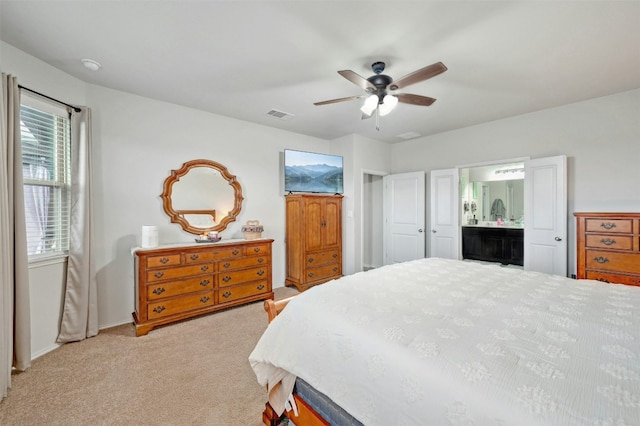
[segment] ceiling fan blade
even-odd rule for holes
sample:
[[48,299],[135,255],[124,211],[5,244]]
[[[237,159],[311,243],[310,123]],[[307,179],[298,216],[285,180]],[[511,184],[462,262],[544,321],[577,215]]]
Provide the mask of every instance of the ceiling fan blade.
[[418,70],[399,79],[389,84],[389,90],[396,90],[436,76],[446,71],[447,67],[441,62],[438,62]]
[[318,106],[323,105],[341,102],[353,100],[358,99],[364,97],[362,96],[351,96],[349,97],[339,98],[335,99],[318,102],[315,102],[314,105]]
[[404,94],[398,94],[392,95],[397,97],[399,102],[415,105],[424,106],[429,106],[434,103],[436,99],[429,97],[419,95],[402,93]]
[[375,85],[374,85],[365,78],[354,72],[350,70],[342,70],[337,72],[348,80],[355,84],[359,87],[365,90],[371,91],[377,89]]

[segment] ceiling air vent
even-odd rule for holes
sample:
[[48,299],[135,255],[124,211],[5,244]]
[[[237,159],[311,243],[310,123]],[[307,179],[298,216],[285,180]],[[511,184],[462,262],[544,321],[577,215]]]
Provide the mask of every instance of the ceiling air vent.
[[405,133],[397,135],[397,137],[402,139],[407,140],[415,138],[421,136],[419,133],[413,132],[409,132]]
[[292,114],[277,110],[273,109],[269,111],[266,114],[272,117],[277,118],[283,120],[288,120],[295,116]]

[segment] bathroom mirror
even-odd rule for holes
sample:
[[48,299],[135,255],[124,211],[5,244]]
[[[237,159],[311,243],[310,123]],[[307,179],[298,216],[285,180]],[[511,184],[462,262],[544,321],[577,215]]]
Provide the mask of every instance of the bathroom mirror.
[[223,231],[231,221],[235,221],[240,212],[243,198],[241,186],[233,175],[221,164],[210,160],[198,159],[184,163],[180,169],[172,171],[170,176],[165,179],[162,196],[164,210],[171,219],[171,223],[177,223],[187,232],[194,234],[201,234],[212,231]]

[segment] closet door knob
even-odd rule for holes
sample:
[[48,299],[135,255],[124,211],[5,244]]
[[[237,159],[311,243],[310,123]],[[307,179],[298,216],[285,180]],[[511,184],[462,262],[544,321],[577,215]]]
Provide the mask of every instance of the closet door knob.
[[555,241],[562,241],[562,238],[557,236],[555,237]]

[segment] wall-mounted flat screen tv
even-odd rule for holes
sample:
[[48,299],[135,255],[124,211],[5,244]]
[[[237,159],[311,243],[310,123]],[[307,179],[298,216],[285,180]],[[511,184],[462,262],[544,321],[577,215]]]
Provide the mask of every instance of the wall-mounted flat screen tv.
[[341,156],[285,149],[284,154],[284,188],[285,192],[327,193],[335,194],[343,194],[343,157]]

